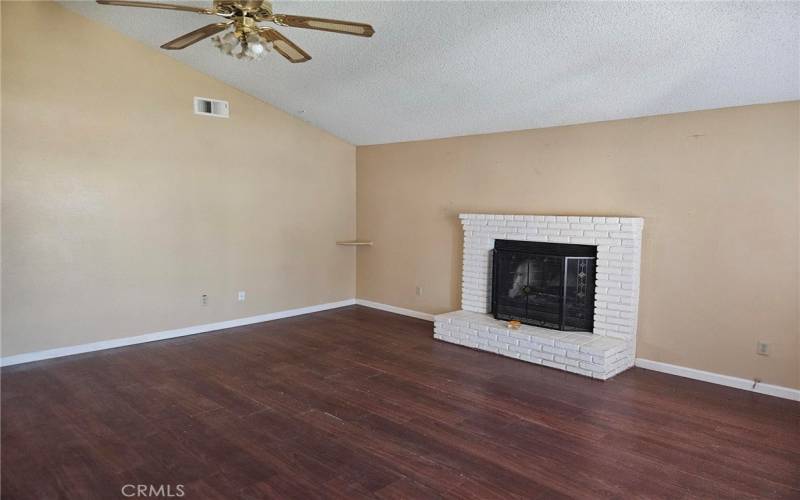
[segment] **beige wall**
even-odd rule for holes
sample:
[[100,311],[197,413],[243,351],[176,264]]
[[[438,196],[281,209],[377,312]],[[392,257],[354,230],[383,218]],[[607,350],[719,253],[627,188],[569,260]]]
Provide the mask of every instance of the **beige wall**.
[[[798,197],[800,103],[794,102],[526,131],[357,148],[358,237],[374,240],[374,247],[358,250],[357,297],[434,314],[460,308],[461,228],[456,214],[462,212],[585,215],[624,215],[645,217],[638,346],[638,357],[800,388],[798,329]],[[767,358],[754,354],[758,338],[770,343],[772,354]],[[422,286],[422,296],[415,296],[415,286]]]
[[[355,147],[175,61],[161,53],[51,3],[2,2],[2,148],[3,356],[219,321],[352,298],[355,291],[355,250],[334,245],[334,241],[355,235]],[[193,95],[230,100],[231,119],[197,116],[191,112]],[[48,42],[31,38],[30,28],[45,22]],[[247,302],[236,301],[239,289],[247,291]],[[209,306],[200,306],[203,292],[209,294]]]

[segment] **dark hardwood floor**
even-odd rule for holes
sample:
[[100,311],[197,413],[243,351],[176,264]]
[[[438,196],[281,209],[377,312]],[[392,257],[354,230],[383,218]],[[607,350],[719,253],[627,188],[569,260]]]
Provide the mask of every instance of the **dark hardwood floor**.
[[186,498],[539,498],[573,497],[592,498],[800,498],[800,404],[638,369],[630,370],[605,383],[432,340],[431,323],[355,306],[310,315],[200,335],[6,368],[2,370],[2,498],[123,498],[121,489],[125,484],[169,486],[173,495],[183,490]]

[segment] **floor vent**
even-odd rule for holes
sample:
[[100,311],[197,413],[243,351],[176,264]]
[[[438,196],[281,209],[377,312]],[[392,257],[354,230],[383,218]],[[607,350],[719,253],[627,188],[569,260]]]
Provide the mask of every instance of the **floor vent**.
[[194,97],[194,114],[228,118],[229,116],[229,105],[227,101],[217,100],[199,97]]

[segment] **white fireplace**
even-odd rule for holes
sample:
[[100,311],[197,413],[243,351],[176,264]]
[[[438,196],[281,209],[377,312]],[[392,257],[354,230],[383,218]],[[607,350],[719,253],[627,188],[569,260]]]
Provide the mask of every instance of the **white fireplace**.
[[[462,275],[462,310],[435,316],[434,338],[441,340],[591,377],[605,380],[633,366],[635,356],[643,222],[642,218],[627,217],[461,214],[460,218],[464,231],[464,255]],[[491,301],[492,252],[496,239],[553,243],[565,243],[596,246],[593,328],[591,332],[569,332],[527,325],[511,330],[505,321],[496,320],[490,313]]]

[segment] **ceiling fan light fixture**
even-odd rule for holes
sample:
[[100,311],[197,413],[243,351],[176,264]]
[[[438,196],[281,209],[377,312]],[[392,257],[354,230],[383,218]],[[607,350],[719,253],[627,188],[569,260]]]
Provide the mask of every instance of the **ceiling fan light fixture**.
[[245,50],[246,54],[254,59],[257,59],[263,56],[266,52],[270,50],[269,42],[255,34],[251,34],[246,37]]
[[213,43],[223,54],[245,60],[257,60],[264,56],[267,52],[271,50],[271,43],[253,32],[239,39],[234,32],[229,32],[224,35],[217,35],[211,39]]

